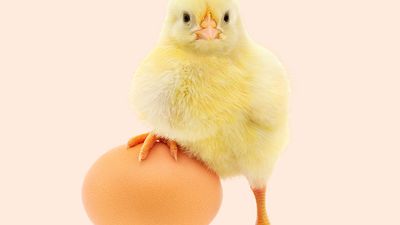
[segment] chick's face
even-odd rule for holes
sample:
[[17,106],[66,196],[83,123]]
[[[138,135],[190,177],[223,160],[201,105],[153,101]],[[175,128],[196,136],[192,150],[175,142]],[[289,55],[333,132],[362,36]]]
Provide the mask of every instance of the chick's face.
[[227,53],[231,50],[236,47],[239,42],[245,35],[240,19],[237,5],[235,0],[170,0],[169,10],[163,32],[163,37],[175,44],[196,52],[209,53]]

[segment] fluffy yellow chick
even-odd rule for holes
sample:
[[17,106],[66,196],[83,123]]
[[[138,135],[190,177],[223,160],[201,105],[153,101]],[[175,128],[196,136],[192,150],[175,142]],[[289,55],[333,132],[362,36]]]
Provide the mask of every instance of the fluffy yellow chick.
[[255,195],[258,208],[257,224],[262,225],[269,224],[265,208],[265,196],[266,184],[279,154],[287,141],[287,110],[288,84],[283,66],[273,54],[250,39],[243,27],[240,17],[237,3],[233,0],[170,0],[168,13],[159,43],[140,66],[134,76],[131,94],[132,102],[140,117],[155,128],[151,133],[140,135],[130,140],[127,146],[131,147],[144,142],[139,158],[140,161],[145,159],[155,142],[162,141],[170,146],[171,152],[176,160],[177,142],[183,150],[205,162],[207,166],[223,178],[239,175],[244,175],[248,180]]

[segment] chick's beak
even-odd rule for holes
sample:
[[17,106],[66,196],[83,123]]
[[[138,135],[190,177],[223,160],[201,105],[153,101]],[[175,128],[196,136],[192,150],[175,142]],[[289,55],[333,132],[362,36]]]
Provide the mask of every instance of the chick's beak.
[[196,32],[197,35],[197,39],[210,40],[214,40],[219,38],[220,31],[217,28],[217,23],[212,17],[212,16],[211,12],[208,12],[207,15],[200,24],[200,25],[202,29],[201,29]]

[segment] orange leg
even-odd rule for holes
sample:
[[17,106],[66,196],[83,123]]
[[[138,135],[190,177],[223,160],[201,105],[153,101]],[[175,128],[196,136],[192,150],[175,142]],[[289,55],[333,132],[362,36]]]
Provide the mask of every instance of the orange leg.
[[252,188],[256,200],[257,206],[257,221],[256,225],[270,225],[266,211],[265,197],[266,193],[266,188],[262,188],[258,189]]
[[146,159],[152,148],[157,141],[163,142],[164,143],[168,145],[172,156],[175,160],[177,160],[178,148],[177,142],[160,137],[159,138],[156,134],[150,133],[146,133],[136,136],[129,140],[128,145],[128,149],[129,149],[135,146],[143,143],[143,144],[140,151],[138,159],[140,162]]

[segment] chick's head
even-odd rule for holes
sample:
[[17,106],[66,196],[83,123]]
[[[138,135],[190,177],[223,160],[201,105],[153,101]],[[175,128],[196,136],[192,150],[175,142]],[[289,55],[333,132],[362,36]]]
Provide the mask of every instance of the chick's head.
[[235,0],[171,0],[169,6],[168,12],[162,35],[163,40],[183,48],[199,53],[222,53],[227,54],[233,49],[239,45],[241,40],[245,39],[246,35],[240,19],[237,3]]

